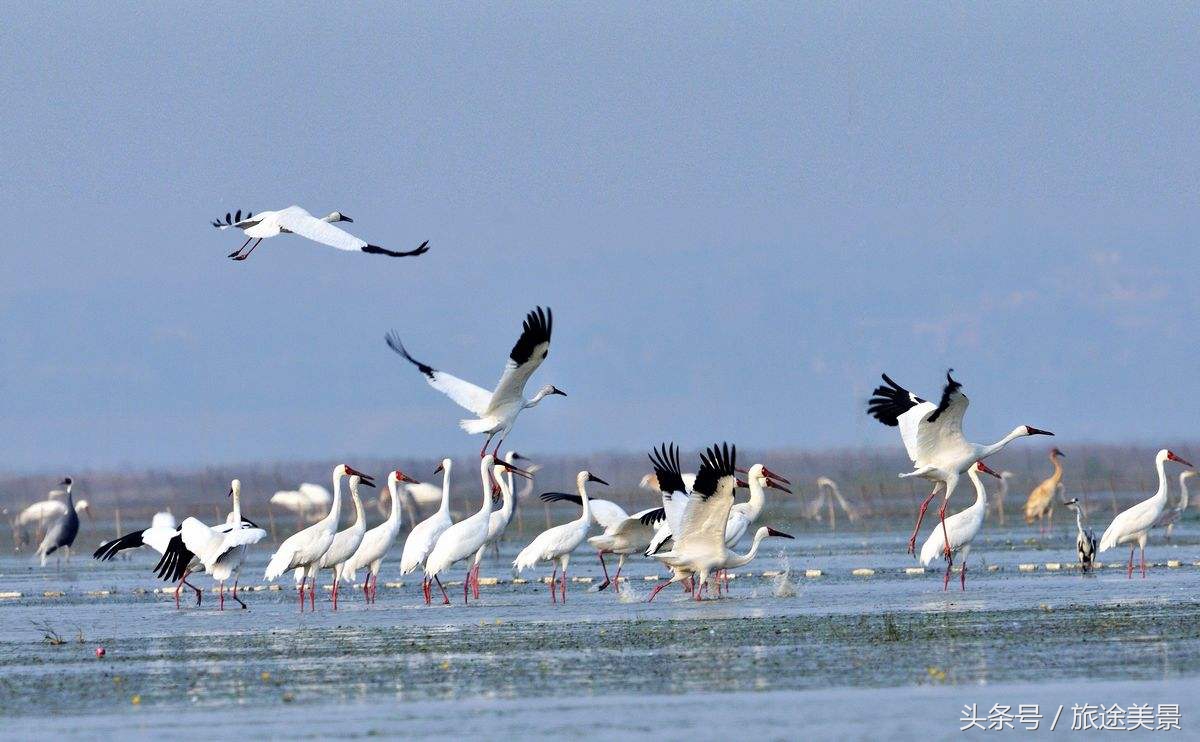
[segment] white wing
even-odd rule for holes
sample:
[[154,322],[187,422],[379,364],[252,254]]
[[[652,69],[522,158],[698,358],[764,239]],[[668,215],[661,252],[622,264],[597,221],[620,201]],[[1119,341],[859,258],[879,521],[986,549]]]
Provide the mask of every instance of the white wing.
[[216,560],[223,551],[221,547],[224,537],[194,517],[189,517],[184,520],[181,527],[181,534],[184,545],[204,563],[206,567]]
[[433,388],[445,394],[462,407],[480,417],[484,416],[491,403],[493,393],[474,384],[432,367],[413,358],[407,351],[397,334],[393,332],[386,335],[386,341],[391,349],[417,367]]
[[1136,505],[1117,515],[1102,536],[1099,546],[1100,552],[1116,546],[1121,539],[1148,529],[1152,526],[1161,513],[1161,509],[1155,506],[1155,502],[1152,498]]
[[522,333],[512,349],[503,373],[491,398],[489,408],[483,414],[491,413],[496,405],[523,399],[523,390],[530,377],[547,357],[552,330],[552,311],[538,307],[528,313],[523,325]]
[[706,498],[696,495],[690,497],[682,519],[681,530],[677,536],[674,551],[681,553],[696,546],[719,553],[724,549],[725,539],[725,529],[734,500],[732,487],[720,487],[718,492]]
[[299,206],[292,206],[278,212],[277,217],[279,225],[289,231],[313,241],[342,250],[351,251],[361,251],[368,243],[329,223],[315,217]]

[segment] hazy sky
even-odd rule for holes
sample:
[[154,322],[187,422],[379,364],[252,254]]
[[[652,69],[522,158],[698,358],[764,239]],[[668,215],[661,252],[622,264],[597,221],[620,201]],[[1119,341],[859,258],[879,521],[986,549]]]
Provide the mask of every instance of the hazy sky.
[[[528,310],[538,303],[555,309],[554,347],[535,380],[567,390],[522,418],[511,442],[547,453],[641,448],[670,437],[691,448],[720,437],[759,447],[897,444],[895,434],[865,417],[862,406],[881,369],[923,394],[936,396],[945,367],[954,366],[973,401],[966,433],[990,441],[1022,422],[1058,431],[1058,443],[1193,437],[1200,410],[1196,235],[1200,212],[1200,52],[1196,6],[1153,4],[574,5],[132,6],[7,3],[0,12],[0,88],[4,103],[0,201],[8,218],[0,258],[0,468],[194,464],[366,454],[466,455],[480,445],[455,427],[462,412],[383,345],[384,332],[395,327],[416,357],[490,387]],[[287,236],[268,241],[244,264],[225,259],[242,241],[207,224],[225,211],[279,209],[295,202],[320,215],[337,208],[354,217],[353,233],[394,250],[432,241],[423,259],[391,259],[319,248]]]

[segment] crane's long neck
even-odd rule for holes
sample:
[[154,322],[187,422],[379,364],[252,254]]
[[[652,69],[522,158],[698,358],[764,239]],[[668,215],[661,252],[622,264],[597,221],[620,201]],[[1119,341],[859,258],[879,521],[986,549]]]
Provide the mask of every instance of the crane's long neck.
[[750,492],[750,497],[747,504],[749,509],[750,521],[752,523],[759,517],[765,505],[765,491],[758,476],[749,477],[748,485]]
[[993,444],[977,447],[975,459],[983,459],[1003,449],[1010,443],[1018,438],[1023,437],[1025,434],[1022,428],[1017,428]]
[[589,499],[584,480],[580,479],[577,484],[578,492],[581,498],[582,509],[580,521],[587,523],[590,522],[591,516]]
[[232,511],[232,524],[235,529],[241,527],[240,489],[235,488],[232,493],[233,506]]
[[984,510],[986,512],[987,495],[985,486],[979,476],[973,470],[968,474],[975,488],[976,494],[976,499],[972,507]]
[[514,507],[513,481],[513,477],[512,473],[506,471],[504,476],[497,478],[502,494],[502,505],[500,511],[504,520],[507,522],[511,517]]
[[760,528],[755,535],[750,548],[744,555],[738,555],[734,553],[731,558],[726,561],[723,568],[728,569],[742,566],[753,560],[756,556],[761,543],[768,533],[764,528]]
[[439,514],[445,514],[449,512],[449,504],[450,486],[449,479],[451,466],[443,466],[443,476],[442,495],[439,510]]
[[1168,483],[1165,471],[1165,459],[1159,457],[1156,461],[1159,483],[1158,490],[1150,500],[1161,500],[1165,502],[1167,498],[1168,488]]
[[332,528],[336,530],[340,515],[341,499],[341,475],[335,473],[333,477],[333,497],[330,511],[325,518],[324,521],[332,524]]
[[389,491],[391,498],[391,507],[387,522],[389,525],[394,526],[399,523],[401,509],[399,499],[399,481],[392,479],[389,483]]
[[523,408],[530,408],[535,406],[547,396],[551,393],[545,389],[541,389],[529,400],[523,404]]
[[363,504],[359,493],[357,487],[351,487],[351,494],[356,513],[356,517],[355,526],[359,525],[365,522],[365,516]]
[[492,509],[492,488],[491,484],[492,472],[492,462],[489,457],[482,460],[480,468],[482,488],[483,500],[479,513],[490,513]]

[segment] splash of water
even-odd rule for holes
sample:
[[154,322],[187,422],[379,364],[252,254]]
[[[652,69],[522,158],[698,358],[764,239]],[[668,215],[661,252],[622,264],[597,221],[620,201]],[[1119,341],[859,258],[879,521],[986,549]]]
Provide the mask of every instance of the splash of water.
[[621,603],[632,603],[641,602],[643,599],[642,595],[633,587],[632,581],[623,578],[617,585],[619,599]]
[[797,584],[791,580],[791,568],[790,561],[785,551],[781,549],[779,552],[781,567],[780,573],[773,579],[773,586],[772,593],[775,597],[782,598],[794,597],[797,593]]

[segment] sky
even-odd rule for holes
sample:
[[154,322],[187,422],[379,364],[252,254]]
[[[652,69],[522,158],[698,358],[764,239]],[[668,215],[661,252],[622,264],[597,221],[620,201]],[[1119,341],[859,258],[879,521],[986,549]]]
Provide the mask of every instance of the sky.
[[[643,449],[668,438],[690,448],[725,439],[756,448],[898,446],[897,435],[862,412],[881,370],[922,395],[935,397],[950,366],[971,398],[967,437],[989,442],[1022,423],[1056,431],[1059,444],[1192,438],[1200,410],[1196,234],[1200,214],[1200,47],[1194,43],[1200,8],[1179,4],[621,4],[140,5],[11,3],[0,9],[1,201],[8,218],[0,254],[0,469],[187,466],[358,455],[464,456],[481,444],[456,428],[463,413],[383,344],[394,328],[417,358],[485,386],[493,385],[529,308],[554,308],[552,352],[530,386],[552,383],[568,392],[523,415],[509,442],[542,454]],[[267,241],[242,264],[225,258],[242,240],[208,225],[226,212],[291,206],[350,214],[354,235],[395,250],[431,241],[427,256],[401,259],[334,251],[286,235]]]

